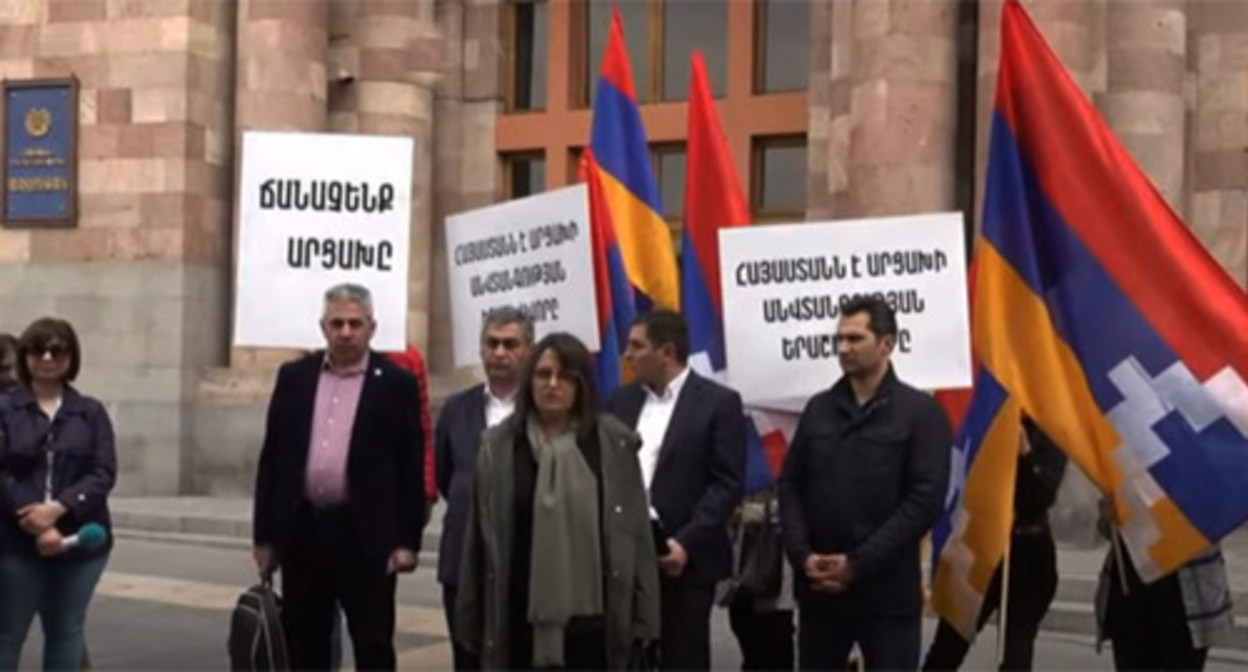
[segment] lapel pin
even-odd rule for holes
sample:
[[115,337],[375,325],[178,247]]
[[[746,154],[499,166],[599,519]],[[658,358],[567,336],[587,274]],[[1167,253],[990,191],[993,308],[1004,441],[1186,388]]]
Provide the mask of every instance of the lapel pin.
[[375,377],[379,377],[383,374],[380,368],[376,368],[375,370],[374,368],[374,375]]

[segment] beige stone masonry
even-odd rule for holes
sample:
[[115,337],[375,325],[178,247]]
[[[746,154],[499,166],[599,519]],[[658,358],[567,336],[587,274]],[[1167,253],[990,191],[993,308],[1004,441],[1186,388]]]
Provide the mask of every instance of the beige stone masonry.
[[[851,52],[849,58],[849,143],[847,216],[908,214],[953,208],[954,151],[956,76],[953,41],[956,22],[955,3],[951,0],[856,0],[853,4]],[[945,54],[943,62],[918,64],[910,56],[901,61],[889,56],[914,53]],[[838,70],[837,55],[833,54],[833,77]]]

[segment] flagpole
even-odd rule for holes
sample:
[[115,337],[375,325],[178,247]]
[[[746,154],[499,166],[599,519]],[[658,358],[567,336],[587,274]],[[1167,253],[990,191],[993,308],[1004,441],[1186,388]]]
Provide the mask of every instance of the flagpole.
[[1010,533],[1006,541],[1002,558],[1001,577],[1001,586],[1000,590],[1001,596],[998,615],[997,650],[997,666],[1000,667],[1004,663],[1006,642],[1006,629],[1008,625],[1007,613],[1009,596],[1010,561],[1012,548],[1012,533]]
[[1129,591],[1124,562],[1125,557],[1122,548],[1122,544],[1117,523],[1111,520],[1111,541],[1115,558],[1115,563],[1122,593],[1124,597],[1128,595]]

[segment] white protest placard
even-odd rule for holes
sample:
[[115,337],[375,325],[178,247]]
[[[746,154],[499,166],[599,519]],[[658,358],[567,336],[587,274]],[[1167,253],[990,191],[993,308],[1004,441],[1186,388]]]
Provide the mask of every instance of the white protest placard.
[[236,346],[312,349],[325,346],[319,325],[325,290],[338,283],[351,282],[367,287],[372,294],[377,325],[372,345],[379,350],[402,351],[406,345],[413,138],[400,137],[248,131],[243,136],[239,197],[239,228],[234,340]]
[[492,310],[507,305],[521,309],[534,319],[537,338],[556,331],[566,331],[583,341],[592,352],[599,348],[599,332],[591,248],[587,187],[583,184],[449,216],[445,222],[455,364],[460,367],[478,364],[482,319]]
[[939,214],[776,226],[722,228],[719,235],[728,377],[747,403],[784,410],[800,410],[805,399],[830,386],[841,374],[834,339],[841,305],[857,294],[881,295],[895,310],[900,334],[891,360],[899,377],[910,385],[927,390],[969,387],[972,383],[964,233],[961,213]]

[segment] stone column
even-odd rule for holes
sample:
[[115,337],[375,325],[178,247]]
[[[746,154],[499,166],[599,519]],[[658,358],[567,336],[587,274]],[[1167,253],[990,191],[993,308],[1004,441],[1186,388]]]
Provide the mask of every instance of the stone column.
[[474,380],[479,373],[479,367],[455,369],[453,363],[453,341],[445,249],[445,216],[494,203],[499,193],[497,159],[494,143],[494,127],[504,105],[500,70],[502,6],[500,0],[438,0],[436,7],[438,24],[447,44],[444,75],[435,87],[436,107],[434,148],[437,170],[434,176],[436,216],[433,223],[431,258],[433,262],[430,349],[427,357],[436,375],[431,377],[431,396],[438,399]]
[[326,121],[326,60],[328,0],[241,0],[238,24],[238,39],[236,123],[240,132],[247,129],[324,131]]
[[978,12],[979,31],[977,60],[976,113],[976,158],[975,189],[976,199],[972,220],[975,224],[977,233],[981,225],[984,188],[986,183],[986,167],[993,120],[996,86],[1000,48],[1000,25],[1003,0],[980,0]]
[[1248,118],[1248,8],[1239,0],[1204,0],[1189,4],[1190,33],[1188,37],[1194,57],[1195,92],[1191,145],[1191,204],[1188,222],[1195,233],[1242,287],[1248,279]]
[[[1023,5],[1063,65],[1089,98],[1093,99],[1105,90],[1106,67],[1105,40],[1106,5],[1122,4],[1117,0],[1023,0]],[[1137,0],[1128,0],[1129,5]]]
[[1117,137],[1177,213],[1184,213],[1185,120],[1186,106],[1184,95],[1187,61],[1187,0],[1133,0],[1129,2],[1110,2],[1107,10],[1108,86],[1101,105],[1103,115]]
[[[238,23],[235,118],[236,142],[234,182],[237,186],[242,157],[241,138],[245,130],[279,130],[321,132],[326,129],[326,65],[328,0],[240,0]],[[270,369],[294,355],[292,351],[269,349],[232,348],[230,360],[231,367],[237,369]],[[234,228],[236,241],[238,225],[236,220]]]
[[[956,0],[856,0],[852,7],[852,39],[850,51],[848,211],[837,216],[895,215],[948,209],[954,206],[954,153],[956,86]],[[833,52],[833,78],[837,76],[837,53]],[[843,11],[834,9],[833,28]],[[834,8],[850,3],[836,2]]]
[[832,92],[831,64],[832,56],[832,0],[813,0],[810,4],[810,55],[808,85],[808,115],[809,120],[807,133],[808,155],[806,212],[809,219],[816,221],[830,219],[832,215],[832,186],[830,180],[832,156],[831,142]]
[[429,329],[432,209],[432,158],[433,88],[441,66],[442,42],[435,24],[433,0],[359,0],[354,35],[358,50],[358,75],[353,85],[356,129],[357,133],[407,136],[415,139],[412,186],[411,251],[407,329],[409,340],[423,350],[429,346]]

